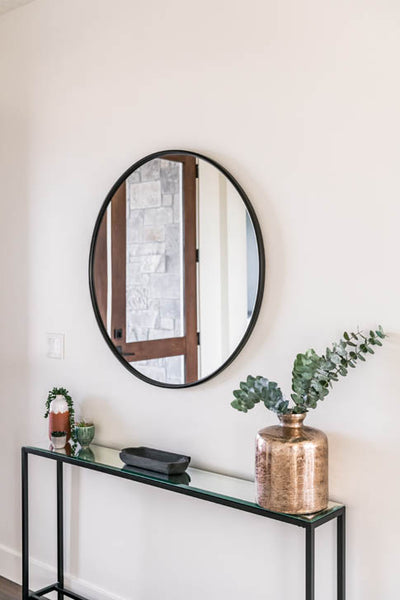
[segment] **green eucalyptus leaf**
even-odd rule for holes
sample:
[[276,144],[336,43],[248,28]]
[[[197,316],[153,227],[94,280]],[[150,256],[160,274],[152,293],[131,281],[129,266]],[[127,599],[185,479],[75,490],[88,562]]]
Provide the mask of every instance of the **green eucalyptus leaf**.
[[240,382],[240,389],[233,392],[235,399],[231,404],[232,407],[240,411],[245,412],[252,409],[258,403],[262,401],[267,408],[275,412],[282,413],[287,412],[288,406],[288,401],[284,400],[282,393],[276,382],[271,382],[267,379],[260,376],[254,377],[249,375],[245,382]]
[[282,392],[277,383],[260,376],[256,377],[249,375],[245,382],[240,382],[240,389],[233,391],[234,400],[230,403],[232,407],[242,412],[248,412],[258,403],[262,402],[266,408],[280,414],[291,413],[302,413],[311,408],[315,408],[318,402],[324,400],[332,388],[332,383],[338,381],[340,376],[347,376],[349,368],[356,368],[358,359],[365,363],[364,354],[374,354],[373,346],[382,346],[382,340],[387,336],[380,325],[375,331],[370,330],[368,338],[360,331],[349,333],[345,331],[341,340],[325,350],[325,354],[321,356],[316,353],[314,349],[310,349],[303,353],[298,353],[293,364],[292,377],[292,392],[291,396],[294,406],[290,408],[289,403],[283,396]]

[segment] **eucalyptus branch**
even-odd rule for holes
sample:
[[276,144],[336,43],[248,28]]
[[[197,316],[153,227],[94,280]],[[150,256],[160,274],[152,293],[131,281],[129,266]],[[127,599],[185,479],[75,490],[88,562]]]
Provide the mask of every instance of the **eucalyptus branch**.
[[340,341],[327,348],[324,354],[320,356],[312,349],[307,350],[304,354],[298,354],[294,362],[292,374],[292,391],[291,398],[295,404],[289,407],[289,401],[285,399],[278,384],[260,376],[248,376],[246,382],[240,382],[240,389],[233,392],[235,398],[231,403],[232,407],[242,412],[247,412],[254,407],[256,403],[263,402],[266,408],[280,414],[291,413],[305,413],[311,408],[316,408],[318,401],[323,401],[333,387],[332,383],[338,381],[340,376],[347,376],[349,368],[356,368],[358,361],[365,362],[367,354],[375,354],[373,346],[382,346],[382,340],[387,337],[380,325],[377,330],[370,330],[368,336],[358,329],[352,333],[344,332]]

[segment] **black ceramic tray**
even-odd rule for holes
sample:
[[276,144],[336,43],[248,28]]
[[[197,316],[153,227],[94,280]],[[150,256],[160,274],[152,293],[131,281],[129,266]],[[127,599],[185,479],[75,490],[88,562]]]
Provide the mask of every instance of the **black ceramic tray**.
[[178,454],[163,451],[146,447],[138,447],[134,448],[125,448],[120,453],[121,460],[127,465],[169,475],[176,474],[181,474],[185,472],[190,462],[190,457]]
[[179,474],[173,474],[155,473],[157,472],[126,465],[122,469],[123,471],[132,472],[136,474],[141,474],[149,476],[153,478],[156,477],[161,480],[177,484],[189,485],[191,481],[190,475],[186,472]]

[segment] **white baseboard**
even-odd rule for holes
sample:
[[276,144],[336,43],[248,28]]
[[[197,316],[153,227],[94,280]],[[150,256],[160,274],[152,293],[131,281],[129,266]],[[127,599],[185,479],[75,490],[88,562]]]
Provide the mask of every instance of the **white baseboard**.
[[[112,593],[89,582],[69,574],[65,574],[65,586],[75,592],[89,599],[98,600],[128,600]],[[0,575],[17,583],[21,584],[21,553],[13,549],[0,544]],[[31,557],[30,562],[30,589],[35,590],[50,584],[56,581],[56,569],[50,565]]]
[[14,550],[3,545],[0,545],[0,576],[4,577],[20,584],[21,582],[21,554]]

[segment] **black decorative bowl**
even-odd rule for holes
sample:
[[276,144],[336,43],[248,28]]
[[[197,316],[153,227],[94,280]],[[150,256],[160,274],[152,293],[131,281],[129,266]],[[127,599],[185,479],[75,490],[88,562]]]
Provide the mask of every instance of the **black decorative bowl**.
[[134,448],[125,448],[120,453],[120,457],[123,462],[130,466],[148,470],[169,475],[176,474],[181,474],[185,472],[190,462],[191,458],[187,456],[182,455],[142,446]]
[[122,471],[130,472],[141,475],[149,476],[153,478],[155,477],[159,480],[165,481],[170,483],[177,484],[189,485],[191,481],[190,475],[186,472],[179,474],[172,474],[170,475],[147,470],[136,467],[125,465],[122,469]]

